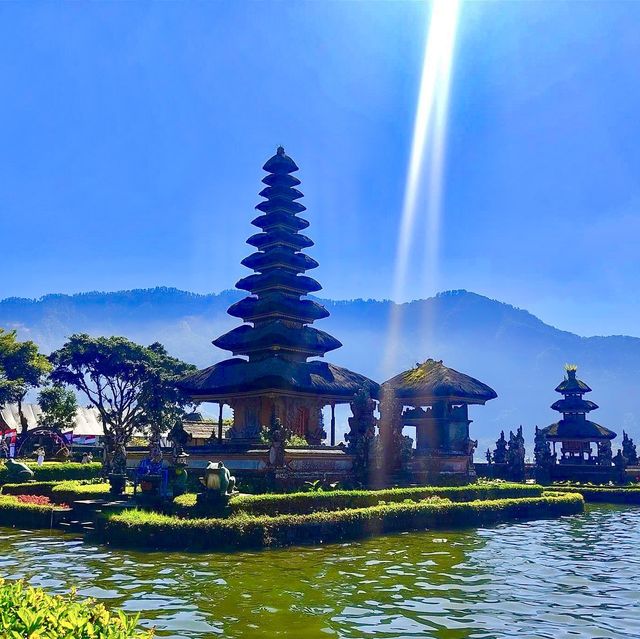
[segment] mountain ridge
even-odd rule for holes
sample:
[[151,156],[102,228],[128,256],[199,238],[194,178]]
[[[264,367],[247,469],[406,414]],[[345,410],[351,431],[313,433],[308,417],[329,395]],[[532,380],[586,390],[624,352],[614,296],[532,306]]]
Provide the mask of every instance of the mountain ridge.
[[[601,407],[593,417],[622,436],[622,430],[640,434],[640,412],[633,399],[640,395],[640,338],[624,335],[582,336],[554,327],[524,309],[465,290],[443,292],[434,297],[397,304],[389,300],[332,300],[317,298],[332,314],[317,325],[342,341],[344,346],[330,355],[329,360],[381,381],[429,357],[443,360],[448,365],[484,381],[497,391],[498,399],[472,410],[472,433],[485,448],[496,439],[501,429],[511,430],[522,423],[531,438],[534,425],[547,425],[558,417],[549,407],[555,399],[553,390],[562,377],[564,363],[578,363],[580,375],[590,384]],[[77,331],[93,334],[121,334],[141,343],[162,342],[172,354],[204,367],[229,356],[211,345],[212,340],[240,323],[226,314],[227,307],[245,295],[241,291],[225,290],[218,293],[194,293],[171,287],[106,292],[95,291],[73,294],[50,294],[37,298],[9,297],[0,301],[0,327],[17,330],[22,339],[34,339],[46,353],[60,346],[69,335]],[[388,341],[391,313],[400,318],[397,343],[390,349]]]

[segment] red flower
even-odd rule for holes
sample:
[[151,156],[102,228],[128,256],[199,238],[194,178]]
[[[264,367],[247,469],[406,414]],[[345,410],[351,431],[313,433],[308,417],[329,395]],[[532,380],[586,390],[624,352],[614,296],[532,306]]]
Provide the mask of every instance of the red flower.
[[52,505],[50,498],[46,496],[36,495],[18,495],[17,498],[19,502],[23,503],[39,505]]

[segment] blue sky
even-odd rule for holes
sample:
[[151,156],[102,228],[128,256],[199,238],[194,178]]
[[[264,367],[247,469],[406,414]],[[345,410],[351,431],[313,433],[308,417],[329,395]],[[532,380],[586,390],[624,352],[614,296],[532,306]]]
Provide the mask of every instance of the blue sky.
[[[2,238],[0,297],[168,285],[204,293],[229,288],[246,272],[238,263],[245,255],[264,162],[281,143],[298,164],[315,246],[309,252],[322,264],[315,273],[329,298],[391,297],[395,255],[429,11],[428,2],[0,3],[0,203]],[[583,334],[640,333],[640,2],[554,2],[465,2],[453,62],[438,290],[464,288],[528,309],[554,325]],[[424,229],[417,228],[407,289],[409,298],[428,297],[422,252]]]

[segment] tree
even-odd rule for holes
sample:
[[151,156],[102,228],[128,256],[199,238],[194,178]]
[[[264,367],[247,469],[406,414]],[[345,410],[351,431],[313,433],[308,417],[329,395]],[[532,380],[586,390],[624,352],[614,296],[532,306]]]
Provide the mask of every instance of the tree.
[[138,401],[143,410],[143,422],[145,429],[149,432],[151,443],[159,444],[161,434],[167,432],[183,417],[185,406],[193,402],[179,389],[175,382],[188,373],[197,370],[194,366],[183,362],[170,356],[162,344],[156,342],[147,347],[148,354],[150,358],[149,376]]
[[78,405],[75,393],[71,390],[60,385],[54,385],[44,389],[39,393],[38,402],[43,412],[39,420],[40,425],[57,429],[61,431],[66,431],[74,429]]
[[[54,383],[70,385],[82,392],[100,414],[105,432],[106,472],[123,472],[124,449],[135,431],[144,431],[150,429],[157,433],[167,428],[175,417],[182,414],[184,406],[190,403],[189,399],[177,386],[176,382],[183,376],[195,370],[193,366],[169,356],[164,348],[157,343],[147,347],[134,343],[123,337],[91,337],[86,334],[75,334],[50,357],[54,367],[51,377]],[[111,458],[117,461],[117,467],[111,468]]]
[[29,390],[40,386],[51,369],[51,365],[46,356],[40,353],[37,345],[32,341],[18,342],[16,331],[7,332],[0,328],[0,405],[10,402],[17,402],[21,425],[21,437],[27,433],[27,421],[22,410],[22,404],[26,395]]

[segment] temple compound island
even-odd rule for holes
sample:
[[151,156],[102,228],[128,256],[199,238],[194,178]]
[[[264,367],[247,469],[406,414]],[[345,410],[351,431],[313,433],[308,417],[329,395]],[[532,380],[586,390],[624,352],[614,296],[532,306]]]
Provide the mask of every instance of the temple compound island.
[[474,478],[473,453],[478,443],[470,438],[468,406],[472,404],[482,405],[498,396],[494,390],[477,379],[447,367],[441,361],[429,360],[384,382],[381,387],[380,424],[381,440],[393,442],[398,439],[397,433],[408,427],[415,427],[415,451],[405,462],[406,470],[412,479],[421,483],[434,483],[449,478],[454,481]]
[[[330,314],[322,305],[306,296],[322,289],[318,282],[305,274],[319,264],[302,251],[314,244],[302,231],[310,224],[299,215],[306,209],[300,202],[296,164],[280,146],[263,167],[268,174],[262,180],[266,187],[259,193],[265,199],[255,207],[261,212],[251,223],[262,231],[251,236],[246,243],[258,249],[241,263],[255,272],[236,284],[250,295],[230,307],[227,312],[245,323],[214,340],[213,345],[231,352],[233,357],[184,378],[179,385],[195,403],[210,402],[218,403],[218,427],[205,429],[190,422],[182,439],[193,442],[209,431],[207,446],[186,446],[191,470],[205,469],[209,461],[222,461],[241,481],[261,478],[285,488],[307,480],[343,481],[360,484],[447,482],[463,483],[474,480],[473,451],[476,443],[469,436],[468,404],[483,404],[497,394],[482,382],[430,360],[385,382],[382,395],[378,384],[367,377],[319,359],[342,345],[337,339],[311,325]],[[352,412],[344,443],[336,445],[336,405],[349,404]],[[404,426],[416,427],[416,445],[401,432]],[[233,409],[233,423],[223,420],[223,406]],[[327,407],[330,416],[329,433],[325,430],[323,411]],[[380,419],[374,413],[379,407]]]
[[[621,460],[615,460],[612,453],[612,441],[617,434],[607,428],[587,419],[587,414],[598,408],[597,404],[582,397],[593,390],[585,382],[577,378],[577,366],[567,364],[565,378],[554,390],[565,396],[551,405],[552,409],[562,413],[562,419],[543,429],[536,429],[536,459],[542,460],[537,465],[547,466],[551,481],[560,481],[564,480],[600,482],[615,481],[619,475]],[[556,445],[560,444],[559,457]],[[592,443],[597,447],[594,451]],[[554,448],[551,452],[550,445]]]

